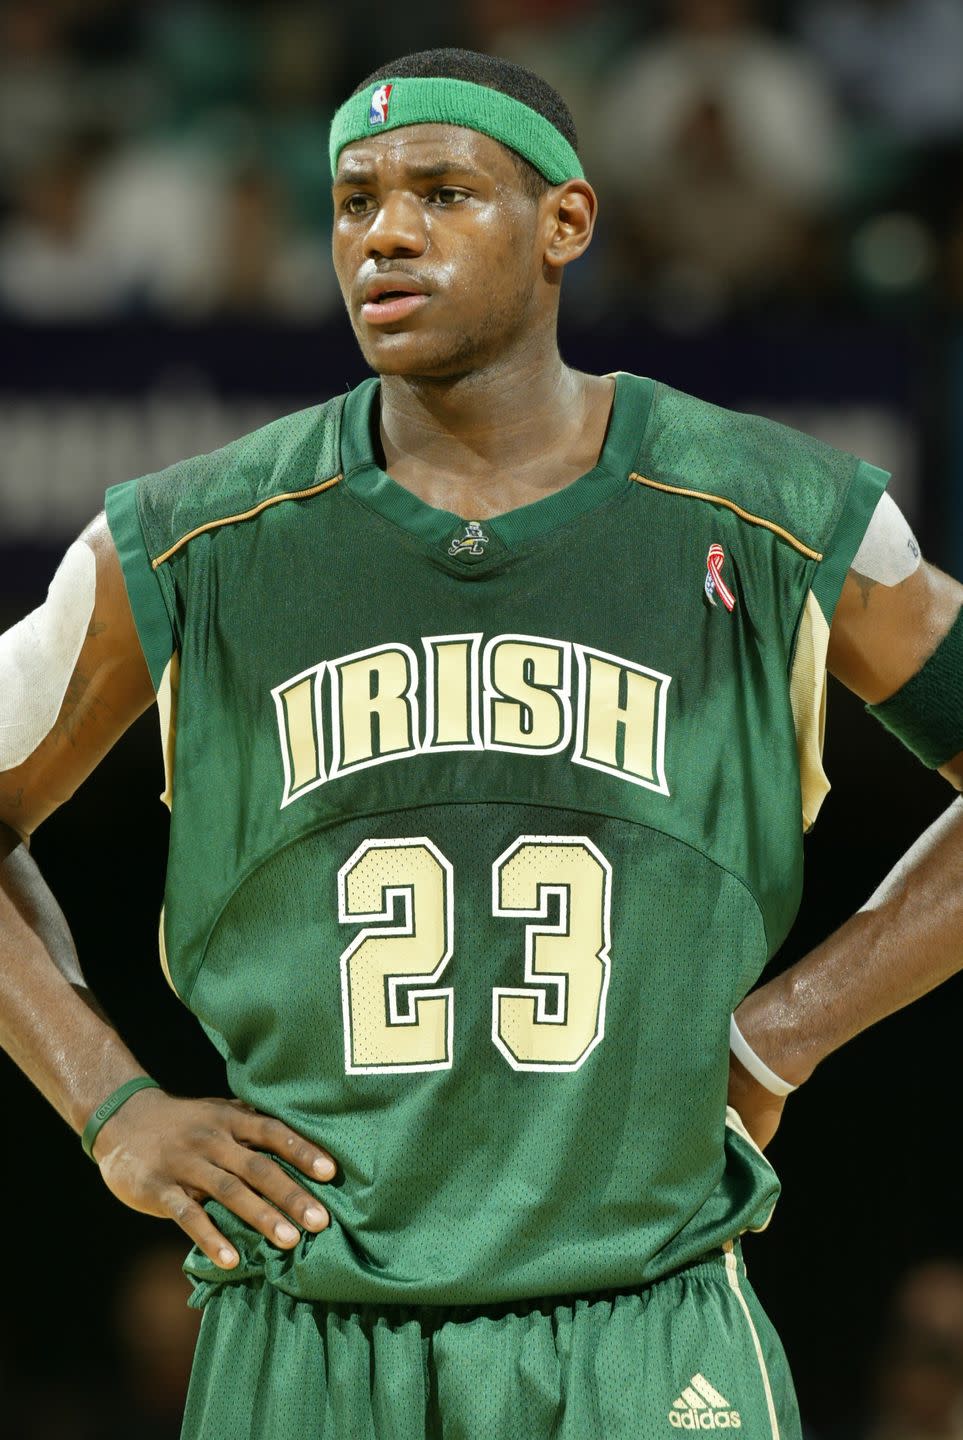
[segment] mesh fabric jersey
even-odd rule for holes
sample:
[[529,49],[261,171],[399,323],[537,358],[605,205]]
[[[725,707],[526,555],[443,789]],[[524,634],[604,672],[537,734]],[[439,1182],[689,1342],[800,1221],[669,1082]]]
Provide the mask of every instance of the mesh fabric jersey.
[[162,938],[170,982],[224,1056],[234,1094],[329,1148],[341,1167],[336,1183],[320,1188],[332,1226],[282,1254],[217,1205],[210,1208],[243,1257],[227,1278],[196,1251],[189,1266],[201,1287],[258,1275],[298,1299],[473,1305],[650,1283],[769,1220],[778,1180],[726,1107],[729,1016],[786,935],[800,899],[802,836],[825,790],[819,758],[827,621],[886,476],[862,462],[767,421],[719,410],[653,382],[622,374],[600,462],[572,485],[531,505],[482,523],[428,507],[377,468],[378,382],[270,426],[219,451],[110,491],[107,511],[158,696],[168,763],[172,832]]

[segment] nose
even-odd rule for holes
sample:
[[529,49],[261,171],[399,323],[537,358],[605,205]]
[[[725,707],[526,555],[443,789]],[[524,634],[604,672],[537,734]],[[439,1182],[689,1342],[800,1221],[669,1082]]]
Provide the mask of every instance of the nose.
[[428,244],[425,212],[419,197],[393,190],[385,195],[365,235],[364,250],[366,258],[388,257],[401,255],[416,256],[423,254]]

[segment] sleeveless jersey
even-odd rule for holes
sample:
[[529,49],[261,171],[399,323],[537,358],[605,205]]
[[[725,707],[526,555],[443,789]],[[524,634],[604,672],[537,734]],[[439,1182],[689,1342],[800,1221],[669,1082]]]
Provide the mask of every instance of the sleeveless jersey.
[[721,410],[649,381],[622,373],[598,466],[562,490],[492,520],[475,521],[429,507],[377,468],[378,382],[271,425],[219,451],[109,491],[107,511],[160,706],[173,819],[161,946],[170,982],[224,1056],[233,1093],[331,1150],[341,1168],[334,1184],[316,1188],[332,1214],[331,1228],[281,1253],[217,1205],[211,1211],[240,1250],[241,1267],[227,1276],[195,1251],[189,1267],[199,1282],[260,1276],[302,1299],[470,1304],[646,1284],[768,1220],[779,1185],[773,1171],[726,1107],[729,1016],[785,936],[800,900],[802,835],[825,789],[819,757],[828,619],[886,477],[867,464],[766,420]]

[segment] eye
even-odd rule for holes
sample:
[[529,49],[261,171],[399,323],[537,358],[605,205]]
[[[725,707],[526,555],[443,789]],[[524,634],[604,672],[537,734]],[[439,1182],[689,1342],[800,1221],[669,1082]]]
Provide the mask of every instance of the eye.
[[446,207],[462,203],[470,198],[469,192],[454,186],[443,186],[434,191],[429,198],[431,203]]
[[357,216],[369,213],[374,206],[374,201],[372,196],[358,192],[347,196],[343,203],[343,208],[348,214]]

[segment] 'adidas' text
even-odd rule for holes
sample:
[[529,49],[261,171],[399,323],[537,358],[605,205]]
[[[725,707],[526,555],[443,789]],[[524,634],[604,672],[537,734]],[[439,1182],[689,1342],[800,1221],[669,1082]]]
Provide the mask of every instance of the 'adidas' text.
[[667,1417],[673,1428],[689,1430],[741,1429],[741,1412],[730,1408],[730,1402],[701,1374],[696,1374],[675,1401]]
[[669,1414],[669,1421],[673,1427],[689,1430],[700,1430],[730,1428],[737,1429],[741,1428],[741,1417],[739,1411],[678,1411],[673,1409]]

